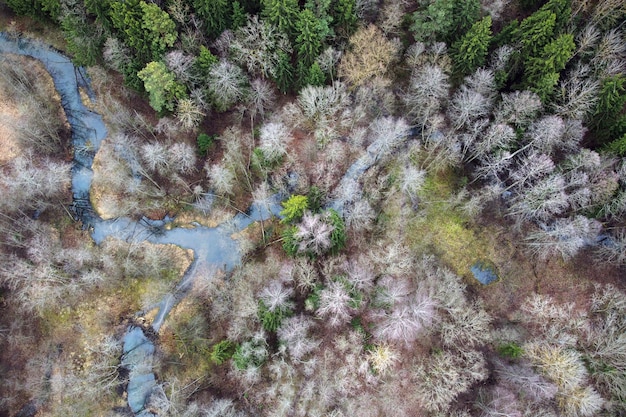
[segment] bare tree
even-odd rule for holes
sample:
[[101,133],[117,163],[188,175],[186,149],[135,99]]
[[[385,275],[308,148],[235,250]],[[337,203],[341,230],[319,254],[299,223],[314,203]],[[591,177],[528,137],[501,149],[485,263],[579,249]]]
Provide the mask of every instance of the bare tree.
[[186,130],[192,130],[198,127],[205,115],[200,104],[195,100],[191,98],[186,98],[178,101],[177,105],[176,116],[181,126]]
[[516,91],[508,94],[502,94],[502,100],[496,109],[494,114],[496,122],[514,125],[518,127],[526,127],[537,115],[542,109],[542,104],[540,99],[536,94],[529,91]]
[[403,100],[412,119],[410,119],[418,124],[424,124],[435,114],[439,112],[448,96],[448,92],[450,87],[447,75],[441,67],[435,65],[427,64],[416,70],[411,76],[408,90],[403,95]]
[[208,90],[212,99],[213,103],[218,111],[226,111],[238,102],[243,100],[248,94],[248,78],[239,67],[223,59],[219,62],[211,67],[209,77],[206,81]]
[[245,67],[250,75],[259,75],[265,78],[276,75],[276,69],[280,60],[280,53],[291,54],[291,45],[286,35],[271,24],[266,21],[259,20],[256,15],[249,18],[245,26],[238,28],[234,33],[234,37],[230,43],[229,47],[229,51],[235,62]]
[[260,130],[260,148],[265,158],[271,162],[277,162],[284,156],[287,154],[287,146],[291,139],[291,133],[287,127],[283,123],[277,122],[271,122],[263,125]]
[[320,341],[313,339],[310,335],[311,330],[315,324],[313,320],[309,317],[299,315],[285,320],[281,325],[277,331],[277,335],[280,341],[286,344],[286,349],[290,357],[295,361],[299,361],[319,347]]

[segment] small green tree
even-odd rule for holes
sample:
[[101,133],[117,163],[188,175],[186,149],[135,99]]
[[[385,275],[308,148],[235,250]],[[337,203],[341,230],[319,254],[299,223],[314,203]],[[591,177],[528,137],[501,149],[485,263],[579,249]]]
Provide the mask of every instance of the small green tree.
[[452,54],[454,61],[455,71],[460,75],[467,75],[474,72],[477,68],[484,65],[487,57],[488,50],[492,36],[491,26],[492,22],[491,16],[487,16],[475,23],[468,32],[453,45],[452,50]]
[[218,135],[209,135],[205,133],[200,133],[197,138],[198,153],[203,156],[207,155],[208,151],[212,146],[217,136]]
[[177,82],[173,73],[169,71],[162,61],[148,63],[145,68],[138,72],[137,76],[143,81],[145,89],[149,94],[150,105],[158,112],[165,110],[172,112],[175,107],[177,99],[181,99],[186,97],[186,91],[184,86]]
[[232,7],[230,23],[230,28],[234,30],[240,27],[245,25],[248,18],[245,9],[241,5],[239,1],[232,2]]
[[221,341],[214,345],[211,351],[210,356],[210,360],[217,365],[221,365],[222,364],[233,356],[235,349],[235,345],[229,340],[226,339]]
[[167,48],[173,46],[177,38],[176,24],[170,17],[168,13],[162,10],[155,4],[141,1],[140,4],[142,15],[142,28],[144,32],[145,42],[149,44],[152,58],[154,60],[160,59]]
[[556,23],[556,14],[549,10],[539,10],[522,21],[519,28],[519,38],[522,45],[522,59],[525,60],[537,56],[544,46],[550,42],[554,35]]
[[333,18],[333,24],[335,29],[335,33],[346,40],[356,29],[358,20],[356,13],[356,4],[355,0],[337,0],[333,2],[331,14]]
[[201,44],[198,55],[195,59],[193,63],[193,69],[195,73],[199,79],[205,79],[209,77],[210,71],[213,66],[219,62],[218,58],[210,52],[210,50]]
[[278,51],[278,63],[275,71],[274,80],[278,87],[281,92],[286,93],[292,89],[294,81],[294,69],[291,63],[291,59],[290,55],[283,51]]
[[308,208],[308,200],[307,196],[301,195],[293,195],[287,200],[282,202],[283,209],[280,213],[281,216],[283,216],[282,223],[292,223],[300,220],[305,212]]
[[232,6],[228,0],[193,0],[193,6],[199,17],[203,20],[207,34],[211,38],[217,38],[230,24],[229,18],[233,6]]
[[297,35],[295,40],[295,44],[299,63],[305,67],[307,72],[317,56],[321,52],[325,34],[325,28],[318,18],[314,15],[312,11],[305,9],[299,13],[298,19],[295,27]]
[[346,235],[345,224],[342,218],[336,210],[332,209],[327,210],[328,221],[333,228],[333,229],[330,235],[331,244],[329,252],[334,255],[338,254],[341,250],[345,248],[346,242]]
[[[626,134],[626,113],[623,111],[626,104],[626,76],[621,74],[609,77],[602,80],[601,88],[598,101],[590,124],[592,133],[599,144],[605,144]],[[613,147],[619,146],[617,142]]]
[[293,40],[295,37],[295,28],[298,21],[299,7],[297,0],[260,0],[263,7],[262,16]]
[[532,91],[538,94],[544,102],[550,98],[559,79],[559,73],[564,69],[566,64],[571,58],[576,48],[572,34],[565,34],[545,45],[539,56],[535,57],[530,57],[526,64],[524,76],[526,86]]
[[314,62],[309,68],[305,78],[301,85],[305,86],[307,85],[316,86],[321,86],[325,84],[326,80],[326,74],[322,70],[317,62]]

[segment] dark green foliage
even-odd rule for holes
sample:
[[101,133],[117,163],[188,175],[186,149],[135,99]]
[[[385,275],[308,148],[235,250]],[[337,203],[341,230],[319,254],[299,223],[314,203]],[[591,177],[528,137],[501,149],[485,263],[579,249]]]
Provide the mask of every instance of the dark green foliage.
[[299,221],[302,217],[304,213],[308,208],[308,198],[303,195],[293,195],[285,201],[281,202],[283,209],[279,214],[284,217],[280,222],[287,223],[293,223]]
[[38,19],[45,19],[50,18],[55,20],[59,17],[60,11],[60,4],[59,0],[7,0],[6,3],[16,14],[28,16]]
[[294,69],[291,63],[291,58],[288,54],[283,51],[279,51],[278,54],[279,59],[278,64],[276,68],[274,79],[278,87],[281,92],[286,93],[291,90],[294,80]]
[[340,252],[345,247],[346,243],[346,235],[345,224],[338,212],[333,209],[328,209],[328,215],[329,223],[333,226],[333,230],[331,233],[331,246],[329,252],[334,255]]
[[349,38],[352,33],[357,29],[357,20],[355,0],[335,0],[332,8],[331,15],[333,18],[333,24],[337,35],[345,39]]
[[231,3],[227,0],[193,0],[193,6],[196,11],[198,16],[202,19],[205,25],[206,34],[211,38],[215,38],[221,34],[225,29],[229,27],[229,18],[232,8]]
[[449,38],[450,41],[463,34],[470,29],[475,22],[479,19],[481,7],[480,0],[458,0],[454,2],[453,16],[454,22],[454,32]]
[[293,40],[295,38],[296,34],[295,28],[298,21],[299,7],[297,0],[260,0],[263,7],[262,13],[262,17],[275,26],[281,31],[287,35]]
[[311,212],[315,213],[319,212],[324,202],[326,196],[323,190],[318,187],[314,185],[309,190],[307,194],[308,204],[308,208]]
[[317,62],[314,62],[309,68],[308,73],[302,84],[304,86],[308,85],[315,86],[321,86],[325,84],[326,80],[326,74],[322,70]]
[[289,226],[284,229],[282,234],[282,238],[283,242],[282,247],[286,254],[294,258],[298,253],[299,243],[295,237],[295,233],[297,232],[297,227],[293,226]]
[[233,355],[232,358],[235,365],[239,370],[244,370],[253,367],[259,367],[264,364],[267,359],[267,348],[265,342],[261,340],[251,339],[237,346]]
[[556,19],[556,14],[549,10],[540,10],[522,21],[519,28],[519,35],[522,46],[522,58],[525,60],[531,57],[537,56],[543,48],[546,45],[551,41],[555,33]]
[[25,15],[33,17],[37,17],[43,15],[40,1],[34,0],[6,0],[6,4],[18,15]]
[[210,355],[210,360],[217,365],[220,365],[232,357],[235,351],[235,345],[231,341],[227,340],[223,340],[213,346]]
[[199,79],[205,79],[209,76],[210,68],[218,62],[218,58],[210,52],[210,50],[201,44],[198,56],[195,59],[193,63],[193,69]]
[[258,308],[258,316],[264,329],[269,332],[275,332],[280,326],[283,320],[291,316],[293,312],[290,308],[283,306],[277,308],[273,311],[269,310],[263,301],[259,301]]
[[60,22],[67,45],[68,52],[72,55],[72,59],[75,64],[81,66],[90,66],[95,65],[102,53],[101,48],[104,41],[101,28],[92,22],[89,22],[84,15],[76,14],[68,14],[62,18]]
[[111,5],[114,0],[84,0],[84,4],[87,11],[90,15],[95,16],[96,21],[104,26],[105,28],[110,29],[112,28],[112,24],[109,15],[111,9]]
[[626,157],[626,133],[624,133],[620,138],[613,141],[609,143],[608,147],[607,145],[607,150],[612,153],[621,157]]
[[209,135],[205,133],[200,133],[197,138],[198,153],[203,156],[205,156],[208,154],[208,150],[212,147],[214,142],[218,135]]
[[526,86],[532,91],[538,94],[541,99],[545,102],[550,98],[559,79],[559,74],[573,55],[576,47],[573,38],[572,34],[565,34],[545,45],[540,55],[536,57],[530,57],[527,62],[525,68],[524,81]]
[[519,35],[519,21],[513,19],[496,34],[492,38],[492,47],[500,47],[506,44],[510,44],[516,41],[516,39]]
[[444,39],[453,30],[454,22],[453,17],[454,1],[448,0],[436,0],[429,4],[427,8],[414,12],[413,17],[413,22],[410,29],[413,33],[414,37],[417,41],[431,41]]
[[555,28],[555,33],[560,33],[564,31],[568,22],[571,18],[572,13],[570,0],[549,0],[545,5],[541,7],[540,11],[546,10],[550,11],[556,15]]
[[309,9],[305,9],[299,14],[295,29],[297,34],[295,42],[299,65],[303,66],[307,72],[317,56],[320,54],[325,37],[326,27]]
[[485,64],[488,50],[491,40],[491,25],[492,23],[491,16],[487,16],[474,24],[468,32],[453,45],[452,54],[455,70],[458,75],[468,75]]
[[167,48],[172,46],[177,38],[176,25],[167,13],[154,4],[136,0],[112,2],[110,15],[113,26],[120,34],[125,44],[131,48],[139,60],[144,63],[159,60]]
[[497,347],[497,350],[500,355],[507,358],[514,359],[519,358],[524,352],[521,346],[513,342],[502,344]]
[[235,1],[232,3],[232,7],[230,27],[233,31],[234,30],[240,27],[244,26],[247,20],[247,15],[245,9],[241,5],[239,1]]
[[[615,76],[609,77],[602,80],[601,88],[597,104],[590,124],[592,133],[597,143],[602,144],[606,144],[616,139],[622,142],[624,133],[626,135],[626,114],[624,110],[626,103],[626,76],[620,74]],[[620,142],[610,146],[615,151],[621,148]]]
[[427,8],[416,11],[413,15],[413,22],[410,28],[416,40],[421,41],[446,41],[450,43],[466,32],[480,16],[480,4],[479,0],[435,0],[429,4]]
[[61,8],[61,4],[59,0],[41,0],[41,8],[43,12],[44,12],[55,21],[59,19]]

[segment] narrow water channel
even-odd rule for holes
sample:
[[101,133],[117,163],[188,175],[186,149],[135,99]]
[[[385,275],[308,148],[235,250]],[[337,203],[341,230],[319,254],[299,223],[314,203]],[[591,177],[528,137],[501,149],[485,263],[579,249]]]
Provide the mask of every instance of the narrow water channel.
[[[153,331],[158,332],[171,309],[184,297],[190,286],[195,269],[201,266],[213,266],[228,272],[241,262],[241,253],[238,243],[232,238],[233,234],[244,229],[252,223],[278,215],[280,208],[278,195],[266,206],[253,205],[247,214],[241,213],[222,225],[212,228],[194,224],[183,227],[166,227],[168,221],[154,221],[144,218],[138,221],[128,218],[104,220],[95,213],[90,201],[90,190],[93,177],[92,165],[94,158],[107,134],[102,117],[85,106],[81,99],[79,88],[84,88],[91,99],[96,100],[90,87],[88,78],[84,69],[75,67],[69,58],[40,42],[24,38],[12,38],[0,32],[0,53],[12,53],[31,57],[41,61],[53,79],[55,87],[61,98],[61,103],[72,130],[72,143],[74,150],[72,173],[73,210],[79,220],[91,230],[91,236],[98,245],[108,237],[136,243],[146,241],[157,244],[172,244],[194,251],[194,260],[173,292],[165,295],[156,307],[158,311],[151,325]],[[148,417],[153,415],[144,410],[147,399],[157,383],[153,370],[155,346],[141,327],[129,326],[123,340],[123,353],[121,364],[129,370],[128,405],[137,416]],[[349,168],[342,180],[344,185],[355,181],[379,160],[383,148],[374,141],[368,148],[366,153]],[[345,206],[353,202],[340,197],[329,205],[341,213]]]

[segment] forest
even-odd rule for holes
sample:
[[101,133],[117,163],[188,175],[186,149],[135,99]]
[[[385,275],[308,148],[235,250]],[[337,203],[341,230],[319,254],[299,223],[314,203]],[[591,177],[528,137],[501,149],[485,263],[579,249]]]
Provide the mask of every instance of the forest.
[[[0,417],[96,416],[265,417],[626,417],[626,0],[0,0]],[[75,101],[70,100],[55,69],[66,56]]]

